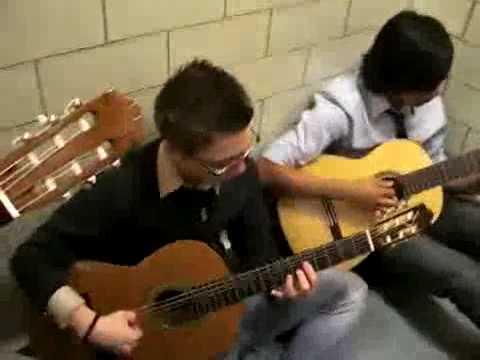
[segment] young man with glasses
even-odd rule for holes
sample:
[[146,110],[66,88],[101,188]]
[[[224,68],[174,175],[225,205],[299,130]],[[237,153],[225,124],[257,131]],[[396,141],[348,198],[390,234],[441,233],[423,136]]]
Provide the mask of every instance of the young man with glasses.
[[[450,72],[454,56],[453,43],[444,26],[436,19],[410,11],[402,11],[387,21],[377,35],[372,45],[361,61],[360,67],[332,79],[316,97],[314,107],[305,111],[297,125],[271,144],[258,162],[260,178],[277,192],[309,197],[326,196],[343,199],[379,210],[397,204],[392,181],[372,178],[353,180],[329,179],[305,174],[295,169],[313,160],[324,152],[352,157],[365,155],[377,145],[394,138],[409,138],[420,142],[435,163],[447,158],[444,149],[447,130],[447,119],[441,95]],[[477,204],[457,198],[455,194],[478,192],[480,188],[479,175],[473,176],[447,185],[443,212],[428,234],[421,235],[419,239],[368,258],[364,263],[373,275],[383,275],[390,282],[394,280],[435,295],[448,298],[480,328],[480,270],[477,259],[480,255],[480,213]],[[367,279],[382,280],[375,276]],[[400,153],[398,160],[403,161]]]
[[[65,280],[68,269],[77,259],[92,259],[121,264],[135,264],[162,246],[180,239],[198,239],[213,245],[223,253],[234,271],[250,269],[278,257],[276,246],[269,233],[269,224],[254,166],[248,156],[253,145],[251,125],[253,110],[250,100],[243,88],[230,74],[206,61],[193,61],[182,68],[167,81],[155,100],[155,122],[162,137],[127,155],[121,167],[103,174],[94,188],[79,193],[61,208],[22,245],[18,248],[11,262],[13,272],[30,300],[39,311],[47,311],[61,327],[71,328],[81,338],[96,316],[74,289],[67,286]],[[315,359],[322,357],[326,359],[352,358],[347,352],[347,342],[341,341],[362,312],[367,291],[363,281],[351,273],[328,270],[317,273],[305,262],[294,274],[287,276],[284,286],[271,293],[249,299],[247,312],[241,324],[238,340],[225,358],[230,359]],[[120,354],[129,354],[143,335],[135,320],[135,313],[125,309],[99,318],[88,338],[90,342]],[[162,349],[158,349],[160,359]]]

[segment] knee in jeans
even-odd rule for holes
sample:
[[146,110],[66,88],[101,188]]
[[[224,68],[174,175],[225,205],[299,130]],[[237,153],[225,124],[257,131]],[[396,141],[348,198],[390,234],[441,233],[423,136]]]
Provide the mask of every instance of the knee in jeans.
[[[359,312],[364,308],[368,294],[368,285],[357,275],[351,272],[333,270],[329,270],[330,274],[327,274],[327,277],[331,277],[332,284],[335,288],[333,303],[330,305],[335,307],[336,311],[355,312]],[[322,282],[322,276],[318,281]]]
[[454,289],[465,289],[475,291],[480,285],[480,273],[478,269],[466,269],[450,275],[448,278],[450,279],[449,284]]
[[343,302],[348,306],[354,307],[363,306],[365,304],[368,293],[368,287],[365,281],[361,279],[358,275],[349,272],[345,273],[347,280],[345,285],[344,292]]

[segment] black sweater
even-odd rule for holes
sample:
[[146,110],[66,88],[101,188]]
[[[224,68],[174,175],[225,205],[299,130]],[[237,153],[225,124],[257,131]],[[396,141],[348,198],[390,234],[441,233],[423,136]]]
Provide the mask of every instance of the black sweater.
[[[133,151],[124,158],[121,167],[109,170],[100,175],[96,185],[91,189],[81,191],[56,211],[46,223],[38,228],[28,240],[17,249],[10,263],[13,274],[31,302],[40,310],[44,310],[49,298],[57,289],[66,284],[70,267],[78,260],[95,260],[124,265],[134,265],[164,245],[180,239],[195,239],[214,244],[221,229],[227,230],[237,262],[232,270],[241,271],[257,266],[278,257],[278,248],[270,236],[268,215],[264,206],[261,189],[253,163],[249,162],[246,173],[221,185],[219,194],[183,187],[161,198],[158,188],[156,159],[159,141],[155,140],[141,148]],[[210,209],[208,220],[204,222],[201,217],[202,208]]]

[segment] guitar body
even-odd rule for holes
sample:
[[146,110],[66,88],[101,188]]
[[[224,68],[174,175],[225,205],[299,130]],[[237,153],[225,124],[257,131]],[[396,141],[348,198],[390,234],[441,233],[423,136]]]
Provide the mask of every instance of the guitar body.
[[[299,169],[309,174],[325,177],[343,179],[349,179],[362,178],[379,174],[405,174],[429,166],[432,162],[429,156],[422,147],[413,141],[405,140],[392,140],[377,147],[364,157],[359,159],[352,159],[334,155],[323,155],[313,162]],[[287,197],[279,200],[278,210],[281,226],[292,251],[296,253],[325,244],[334,240],[330,227],[323,200]],[[368,211],[349,202],[337,200],[331,200],[334,207],[339,227],[343,237],[364,230],[374,224],[376,219],[373,211]],[[432,222],[437,219],[442,210],[443,198],[442,188],[438,186],[407,198],[408,208],[423,202],[433,214]],[[349,270],[364,260],[366,256],[360,256],[356,258],[338,265],[337,268],[343,270]]]
[[[228,351],[234,343],[244,309],[243,300],[256,294],[264,294],[282,285],[286,276],[304,261],[309,261],[317,272],[364,254],[403,242],[429,226],[433,216],[423,204],[414,208],[401,210],[396,214],[385,219],[373,227],[345,239],[247,271],[229,275],[223,259],[207,245],[201,242],[189,240],[181,240],[163,247],[134,267],[120,266],[95,262],[79,262],[73,266],[68,283],[84,297],[88,305],[102,315],[121,310],[135,310],[144,335],[130,358],[136,360],[188,360],[192,359],[207,360],[217,359],[217,355]],[[91,360],[96,359],[94,350],[89,346],[81,344],[76,336],[58,328],[49,317],[31,313],[29,331],[31,347],[36,358],[43,360]]]
[[[116,266],[102,263],[85,262],[77,264],[72,272],[70,284],[81,294],[86,297],[88,304],[101,314],[107,314],[117,310],[135,309],[150,303],[154,297],[163,291],[184,289],[223,277],[229,272],[221,257],[202,242],[182,240],[163,247],[135,267]],[[232,346],[244,308],[242,304],[237,304],[209,314],[203,318],[178,327],[162,329],[163,321],[161,313],[154,314],[150,313],[141,317],[144,335],[133,354],[134,360],[167,360],[214,359],[216,354],[226,351]],[[39,359],[46,360],[80,360],[95,359],[91,348],[81,344],[78,340],[65,331],[61,331],[45,316],[33,316],[30,323],[30,339],[32,348]]]

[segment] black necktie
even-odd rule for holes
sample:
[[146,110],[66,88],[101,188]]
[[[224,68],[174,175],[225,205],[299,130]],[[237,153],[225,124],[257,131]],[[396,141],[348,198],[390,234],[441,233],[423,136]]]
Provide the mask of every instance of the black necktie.
[[400,139],[404,139],[408,138],[408,137],[405,126],[405,116],[402,112],[396,111],[392,109],[390,109],[385,112],[394,120],[394,121],[396,129],[396,137]]

